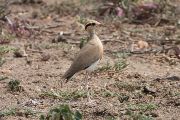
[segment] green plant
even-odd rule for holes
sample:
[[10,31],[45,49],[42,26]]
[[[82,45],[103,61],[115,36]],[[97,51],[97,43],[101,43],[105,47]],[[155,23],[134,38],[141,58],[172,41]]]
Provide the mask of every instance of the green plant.
[[0,48],[0,56],[11,51],[15,51],[16,49],[13,47],[5,45],[1,45]]
[[113,68],[117,71],[119,71],[127,67],[129,65],[125,62],[127,61],[123,59],[118,59],[118,61],[114,64]]
[[0,76],[0,81],[7,79],[8,79],[8,77]]
[[80,0],[80,5],[84,5],[88,3],[89,2],[91,1],[88,0]]
[[10,3],[4,0],[3,1],[1,0],[0,5],[0,20],[3,20],[5,17],[6,16],[9,14],[8,7],[8,3]]
[[51,97],[57,99],[69,100],[76,99],[83,97],[87,97],[87,93],[83,91],[77,90],[76,90],[72,92],[66,91],[59,91],[61,92],[49,91],[44,92],[39,96],[44,97]]
[[103,66],[98,69],[98,71],[105,71],[113,69],[112,68],[112,67],[108,61],[106,64],[106,65]]
[[131,91],[140,90],[141,89],[141,85],[138,83],[130,83],[118,81],[119,82],[114,83],[114,86],[118,88],[119,90],[123,90],[121,89],[128,91],[133,92]]
[[119,57],[117,61],[116,61],[114,65],[110,65],[109,61],[108,63],[107,61],[106,65],[103,66],[98,69],[98,71],[103,71],[112,70],[119,71],[127,67],[128,65],[126,62],[126,60],[120,58]]
[[133,120],[153,120],[153,117],[147,115],[146,112],[149,112],[158,108],[158,106],[152,103],[142,103],[144,104],[140,103],[142,104],[132,104],[128,105],[127,112],[126,110],[126,115],[127,115],[131,118],[133,118]]
[[128,107],[129,109],[134,110],[139,110],[143,112],[155,110],[157,107],[157,105],[150,103],[146,103],[144,104],[134,104],[132,105],[131,103]]
[[132,54],[128,52],[117,52],[113,54],[115,55],[114,56],[118,57],[119,58],[125,59]]
[[46,116],[42,115],[40,116],[40,120],[82,120],[82,114],[78,111],[73,112],[68,105],[61,105],[59,106],[54,108],[50,110]]
[[138,114],[135,116],[135,120],[137,118],[139,120],[153,120],[153,117],[142,114]]
[[180,93],[178,92],[174,93],[173,96],[175,96],[180,97]]
[[0,111],[0,118],[6,116],[15,115],[16,113],[16,109],[14,108],[10,108],[12,109],[8,109],[4,111]]
[[6,62],[4,58],[2,56],[7,53],[11,51],[15,51],[16,49],[12,47],[3,45],[1,45],[0,48],[0,67]]
[[86,23],[90,20],[88,18],[81,16],[76,16],[76,18],[77,22],[84,26],[86,24],[88,24]]
[[0,67],[6,62],[4,58],[2,57],[0,57]]
[[19,93],[22,89],[22,87],[20,85],[20,81],[16,80],[11,80],[8,84],[8,86],[11,91],[15,92],[19,91]]
[[107,120],[116,120],[115,117],[111,116],[107,116],[106,119]]
[[14,40],[15,37],[11,34],[7,33],[2,32],[4,33],[0,35],[0,44],[5,44],[9,43],[13,40]]
[[114,97],[118,95],[116,93],[109,91],[111,90],[104,89],[101,94],[103,97]]
[[36,112],[28,108],[21,108],[16,107],[12,108],[9,108],[3,111],[0,111],[0,118],[6,116],[25,116],[26,117],[30,116],[34,116],[39,112]]
[[112,68],[116,70],[117,71],[121,70],[127,67],[128,65],[126,61],[126,58],[131,55],[130,53],[126,52],[116,52],[118,53],[114,53],[114,56],[118,58],[118,60],[117,60]]
[[126,115],[129,115],[130,119],[137,120],[153,120],[153,117],[145,115],[146,114],[140,113],[136,113],[132,111],[128,110],[126,113]]

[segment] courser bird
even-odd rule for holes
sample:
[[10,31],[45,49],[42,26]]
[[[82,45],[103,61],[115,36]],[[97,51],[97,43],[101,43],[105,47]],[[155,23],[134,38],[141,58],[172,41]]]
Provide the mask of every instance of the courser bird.
[[[85,25],[85,30],[88,32],[89,36],[88,42],[85,44],[79,52],[79,53],[75,58],[69,69],[67,70],[63,76],[64,79],[66,79],[66,82],[75,74],[80,71],[85,70],[86,70],[86,74],[85,79],[87,81],[89,73],[90,73],[95,70],[96,67],[98,63],[102,58],[103,54],[103,47],[102,43],[99,38],[96,34],[95,29],[100,23],[96,21],[92,20]],[[87,82],[85,83],[87,84]]]

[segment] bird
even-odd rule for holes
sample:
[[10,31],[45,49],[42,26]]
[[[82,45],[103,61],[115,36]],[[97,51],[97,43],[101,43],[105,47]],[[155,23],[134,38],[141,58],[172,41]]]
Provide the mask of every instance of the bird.
[[85,25],[85,29],[88,33],[89,34],[88,41],[80,50],[76,57],[75,56],[74,60],[69,68],[65,73],[62,78],[67,80],[65,81],[68,82],[70,78],[71,79],[73,75],[83,70],[85,70],[86,71],[85,80],[88,81],[88,78],[89,74],[95,70],[97,65],[102,58],[103,56],[103,45],[101,41],[98,36],[97,37],[96,30],[97,26],[101,25],[101,23],[97,21],[93,20],[91,20]]

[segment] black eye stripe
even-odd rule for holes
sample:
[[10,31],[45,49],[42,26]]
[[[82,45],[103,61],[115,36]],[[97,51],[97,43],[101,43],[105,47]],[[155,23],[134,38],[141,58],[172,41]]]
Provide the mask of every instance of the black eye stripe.
[[95,26],[97,24],[94,23],[90,23],[86,25],[85,28],[86,30],[88,26]]

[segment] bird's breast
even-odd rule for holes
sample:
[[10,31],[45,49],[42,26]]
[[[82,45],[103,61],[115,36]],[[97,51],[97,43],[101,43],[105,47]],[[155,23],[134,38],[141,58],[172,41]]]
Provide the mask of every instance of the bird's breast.
[[101,41],[97,35],[94,40],[95,40],[96,43],[94,43],[98,46],[100,55],[100,59],[102,59],[103,53],[103,45]]
[[99,60],[97,60],[97,61],[91,64],[86,70],[89,72],[91,72],[95,70],[97,65],[99,62]]

